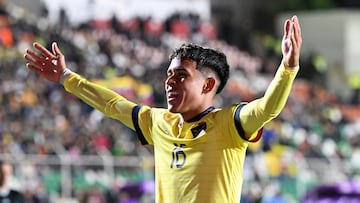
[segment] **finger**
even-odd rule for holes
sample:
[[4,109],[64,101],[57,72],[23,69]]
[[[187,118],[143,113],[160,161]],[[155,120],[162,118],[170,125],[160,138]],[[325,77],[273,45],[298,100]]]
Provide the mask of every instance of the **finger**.
[[298,16],[293,16],[292,20],[293,22],[294,36],[296,40],[296,43],[299,45],[301,42],[302,41],[301,36],[301,30],[298,18],[296,17]]
[[25,56],[28,55],[28,56],[33,58],[34,60],[41,61],[45,60],[45,58],[41,55],[34,51],[30,49],[26,49],[26,53]]
[[297,34],[301,34],[301,30],[299,20],[297,16],[293,16],[292,19],[293,22],[297,32]]
[[32,56],[28,54],[25,54],[24,57],[29,63],[30,64],[31,64],[38,67],[43,67],[45,66],[45,62],[42,60],[38,60]]
[[40,44],[36,42],[32,44],[34,45],[33,46],[43,54],[46,56],[44,57],[53,58],[55,57],[50,51]]
[[28,54],[24,54],[24,58],[29,62],[32,63],[36,63],[37,60],[36,60],[31,56]]
[[292,59],[292,64],[293,62],[292,66],[297,66],[299,64],[300,48],[299,42],[294,38],[296,37],[292,37],[291,40],[291,46],[289,50],[290,56]]
[[57,43],[55,42],[52,43],[52,47],[53,53],[57,56],[62,55],[62,54],[59,48],[58,47]]
[[288,19],[287,19],[284,24],[284,37],[287,38],[289,37],[290,33],[291,25],[291,21]]
[[38,66],[36,66],[30,63],[28,63],[27,62],[26,67],[32,71],[33,71],[40,74],[43,72],[43,68],[42,68]]

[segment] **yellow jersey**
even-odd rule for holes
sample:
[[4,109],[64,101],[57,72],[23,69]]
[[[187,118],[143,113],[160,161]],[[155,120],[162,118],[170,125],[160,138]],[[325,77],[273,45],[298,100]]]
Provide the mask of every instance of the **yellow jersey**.
[[155,156],[155,174],[156,180],[157,202],[164,202],[239,202],[240,200],[241,188],[243,180],[242,171],[246,151],[248,144],[244,134],[238,135],[242,132],[241,126],[237,126],[238,121],[235,117],[243,105],[235,105],[222,109],[217,109],[211,107],[197,117],[187,122],[183,121],[181,115],[168,112],[167,110],[161,109],[137,106],[134,111],[135,123],[135,128],[143,144],[153,144]]

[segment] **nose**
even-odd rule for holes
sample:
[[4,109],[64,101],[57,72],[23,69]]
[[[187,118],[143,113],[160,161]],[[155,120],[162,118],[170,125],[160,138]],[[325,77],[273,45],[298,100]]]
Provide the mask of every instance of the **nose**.
[[176,82],[173,76],[168,76],[165,81],[165,84],[168,85],[175,84]]

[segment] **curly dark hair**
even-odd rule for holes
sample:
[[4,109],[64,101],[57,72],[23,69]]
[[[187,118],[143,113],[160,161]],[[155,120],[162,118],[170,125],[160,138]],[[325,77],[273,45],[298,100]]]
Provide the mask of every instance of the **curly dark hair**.
[[229,66],[225,54],[220,51],[213,49],[209,48],[205,48],[201,46],[194,44],[191,43],[187,44],[183,44],[178,48],[174,50],[170,56],[170,61],[175,58],[180,57],[180,59],[189,59],[195,61],[197,65],[197,69],[201,70],[207,68],[213,71],[217,76],[220,81],[220,83],[216,92],[217,94],[220,93],[225,86],[229,77]]

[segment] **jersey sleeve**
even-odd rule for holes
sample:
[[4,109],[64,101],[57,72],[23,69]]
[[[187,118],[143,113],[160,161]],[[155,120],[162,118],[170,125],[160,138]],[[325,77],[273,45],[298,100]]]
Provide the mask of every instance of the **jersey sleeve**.
[[293,82],[299,69],[298,67],[292,70],[287,68],[281,63],[279,68],[270,84],[265,93],[264,96],[249,103],[241,107],[241,112],[239,109],[239,115],[240,123],[248,139],[254,138],[254,132],[256,132],[260,129],[267,123],[279,115],[286,103],[292,87]]
[[247,104],[248,103],[241,103],[235,107],[234,117],[234,121],[237,132],[242,139],[249,142],[257,142],[261,137],[263,129],[262,127],[251,133],[247,133],[244,129],[242,122],[241,124],[241,119],[240,115],[241,111]]
[[147,106],[140,106],[138,105],[133,108],[132,115],[134,127],[137,134],[138,138],[143,145],[149,144],[153,144],[152,138],[150,135],[152,124],[151,112],[151,108]]
[[63,84],[65,89],[89,105],[105,114],[107,116],[114,119],[118,120],[125,125],[130,128],[134,130],[133,120],[132,117],[133,109],[136,105],[135,103],[131,102],[123,97],[117,93],[111,90],[96,84],[86,79],[75,73],[70,73],[66,78]]

